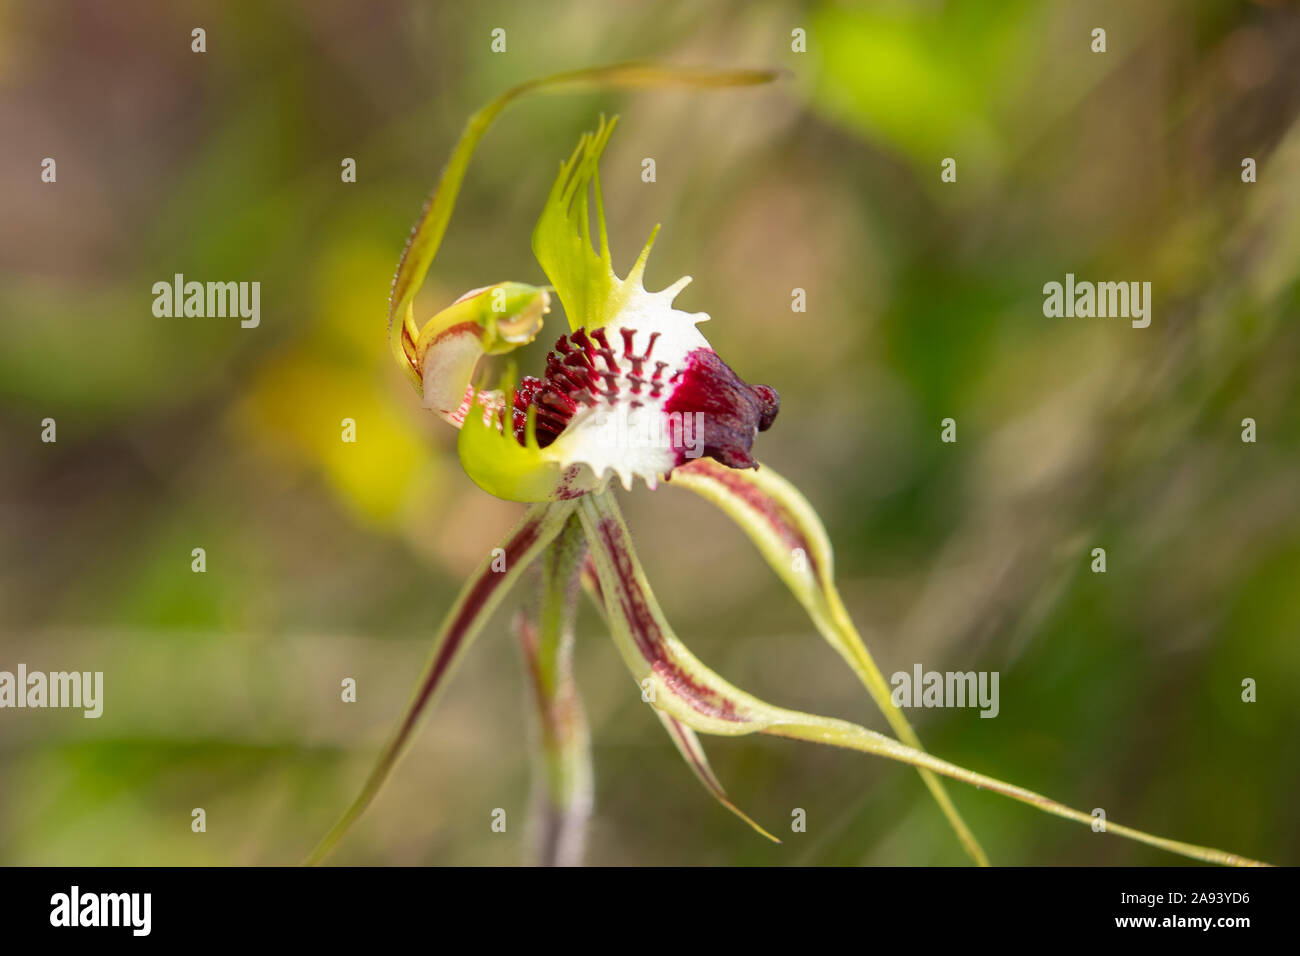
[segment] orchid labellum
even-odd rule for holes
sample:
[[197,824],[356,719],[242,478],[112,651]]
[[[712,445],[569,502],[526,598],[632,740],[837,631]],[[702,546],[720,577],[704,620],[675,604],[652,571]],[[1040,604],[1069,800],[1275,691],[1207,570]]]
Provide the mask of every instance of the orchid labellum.
[[[942,775],[1000,793],[1054,814],[1091,825],[1092,816],[927,754],[890,696],[888,686],[847,614],[834,585],[831,547],[823,524],[800,492],[753,456],[754,441],[777,417],[779,398],[774,388],[745,382],[711,347],[698,326],[709,316],[677,310],[673,302],[689,278],[652,293],[643,284],[653,234],[624,278],[613,267],[597,165],[616,124],[602,120],[563,164],[533,233],[532,246],[549,287],[507,281],[471,291],[423,324],[415,323],[412,303],[440,242],[470,156],[484,132],[504,107],[526,93],[571,87],[734,86],[767,82],[775,74],[756,71],[720,72],[627,65],[563,75],[512,90],[472,117],[399,266],[389,310],[393,354],[429,408],[459,429],[458,453],[467,474],[486,492],[530,507],[500,546],[505,563],[487,557],[461,592],[436,638],[427,668],[359,797],[312,854],[312,863],[324,858],[380,789],[463,654],[514,584],[534,565],[540,585],[533,605],[515,620],[538,713],[540,750],[535,837],[541,861],[571,864],[581,857],[582,829],[591,801],[586,727],[570,671],[574,602],[581,587],[594,599],[643,699],[650,703],[692,771],[720,803],[774,840],[730,802],[708,763],[697,734],[732,736],[763,733],[862,751],[914,765],[973,861],[988,862],[948,796]],[[817,629],[854,671],[897,734],[896,739],[842,720],[793,711],[766,703],[730,684],[695,657],[675,635],[650,588],[613,492],[614,480],[629,490],[638,480],[653,491],[663,481],[712,501],[737,522],[811,617]],[[553,341],[541,376],[485,382],[486,360],[535,342],[555,295],[570,327]],[[1109,822],[1106,831],[1208,862],[1252,864],[1230,853],[1167,840]]]

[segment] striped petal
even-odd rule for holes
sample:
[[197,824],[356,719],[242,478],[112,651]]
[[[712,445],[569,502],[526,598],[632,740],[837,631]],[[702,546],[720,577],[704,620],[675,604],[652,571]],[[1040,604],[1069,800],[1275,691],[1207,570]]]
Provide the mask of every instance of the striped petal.
[[356,799],[306,860],[307,864],[316,864],[324,859],[371,803],[408,747],[422,722],[428,715],[463,654],[522,573],[544,549],[552,543],[573,513],[572,503],[534,506],[499,545],[499,555],[487,557],[465,584],[435,639],[432,651],[412,696]]
[[[689,727],[665,711],[656,709],[656,713],[675,746],[696,778],[721,805],[746,823],[759,834],[776,843],[783,842],[763,828],[730,800],[712,768],[697,734]],[[605,610],[604,599],[595,567],[588,554],[582,567],[581,578],[583,586],[599,612],[604,616]]]
[[[685,465],[674,472],[671,485],[691,490],[720,507],[746,532],[765,559],[807,611],[821,635],[853,669],[901,741],[920,750],[923,746],[902,712],[892,700],[889,687],[843,605],[834,582],[832,547],[820,518],[798,490],[768,466],[741,472],[704,459]],[[941,780],[931,772],[921,768],[920,775],[968,853],[979,865],[988,865],[987,857],[956,809]]]
[[657,715],[683,758],[696,777],[721,805],[745,822],[760,835],[778,844],[783,842],[762,827],[732,802],[713,771],[697,735],[690,727],[663,710],[656,710]]
[[[1057,816],[1092,826],[1092,816],[1034,792],[960,767],[851,722],[775,707],[731,685],[692,655],[671,631],[648,585],[619,510],[610,494],[583,497],[577,504],[601,587],[613,637],[631,673],[656,707],[697,732],[731,736],[760,733],[816,742],[877,755],[935,772],[1010,797]],[[1261,865],[1256,861],[1215,849],[1165,839],[1108,821],[1105,831],[1199,860],[1227,865]]]

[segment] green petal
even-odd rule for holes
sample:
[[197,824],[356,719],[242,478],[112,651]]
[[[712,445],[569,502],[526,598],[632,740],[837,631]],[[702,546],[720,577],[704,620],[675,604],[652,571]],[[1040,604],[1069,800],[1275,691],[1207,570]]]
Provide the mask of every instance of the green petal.
[[[614,640],[633,676],[656,707],[698,732],[732,736],[760,733],[811,741],[877,755],[922,768],[1013,798],[1052,814],[1091,826],[1094,818],[1037,793],[957,766],[886,736],[842,720],[775,707],[731,685],[692,655],[673,633],[647,583],[616,502],[609,492],[583,498],[577,504],[601,587]],[[1261,865],[1256,861],[1215,849],[1165,839],[1107,821],[1106,832],[1208,862],[1230,865]]]
[[[626,278],[619,278],[613,269],[599,180],[598,163],[618,120],[601,117],[597,130],[584,135],[568,161],[563,164],[532,236],[533,252],[562,301],[571,330],[600,328],[608,325],[623,312],[639,313],[657,307],[666,308],[689,279],[684,279],[660,293],[648,293],[643,284],[645,266],[659,228],[655,227]],[[593,245],[590,221],[589,194],[594,195],[598,247]]]
[[422,369],[418,363],[415,347],[420,334],[413,312],[413,301],[431,266],[446,231],[461,185],[476,147],[500,114],[515,101],[536,93],[621,88],[660,88],[677,86],[691,88],[721,88],[762,84],[778,79],[779,72],[768,70],[715,70],[628,63],[561,73],[520,84],[501,94],[470,117],[404,249],[390,293],[388,316],[391,353],[417,389],[421,386]]
[[[719,506],[746,532],[775,572],[805,608],[820,633],[853,669],[901,741],[922,750],[921,742],[891,696],[889,687],[844,607],[834,583],[832,548],[824,527],[813,508],[795,487],[766,465],[754,470],[730,469],[714,461],[702,458],[675,469],[669,486],[689,489]],[[928,770],[918,771],[970,856],[980,865],[988,865],[987,857],[954,806],[941,780]]]
[[[525,444],[519,444],[510,425],[510,409],[506,409],[503,416],[477,403],[471,407],[458,436],[458,452],[463,468],[472,480],[488,493],[505,500],[530,503],[576,497],[594,485],[594,476],[581,465],[565,469],[538,447],[530,414]],[[512,388],[508,384],[502,390],[506,396],[511,394]]]
[[778,844],[782,841],[763,828],[731,801],[713,771],[697,735],[691,728],[663,710],[655,709],[657,714],[681,755],[697,778],[721,805],[741,819],[762,836]]
[[[617,117],[608,121],[602,116],[597,131],[583,135],[571,158],[562,165],[532,237],[534,253],[560,298],[572,329],[602,327],[619,312],[630,290],[630,283],[618,278],[612,266],[598,173],[598,163],[617,122]],[[589,191],[594,182],[599,250],[594,249],[590,232]]]

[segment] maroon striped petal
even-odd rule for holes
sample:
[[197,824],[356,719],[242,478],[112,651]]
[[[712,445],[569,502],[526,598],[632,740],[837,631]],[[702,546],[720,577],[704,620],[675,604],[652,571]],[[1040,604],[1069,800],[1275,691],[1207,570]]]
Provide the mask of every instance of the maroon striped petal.
[[[761,826],[731,801],[713,770],[697,734],[688,726],[666,712],[657,708],[656,713],[682,757],[698,780],[721,805],[734,814],[763,836],[777,843],[783,842]],[[599,611],[604,614],[605,608],[604,597],[594,563],[588,553],[582,567],[582,584]]]
[[557,537],[574,510],[572,501],[534,505],[499,545],[500,552],[486,558],[465,584],[439,632],[422,675],[392,735],[384,746],[359,795],[307,859],[308,865],[321,862],[372,802],[405,752],[421,723],[428,715],[458,662],[500,602],[530,563]]
[[[744,530],[770,565],[804,607],[820,633],[854,671],[884,715],[899,740],[919,750],[923,746],[904,715],[891,698],[889,687],[842,603],[835,584],[832,547],[822,521],[802,493],[768,466],[742,471],[723,467],[713,461],[701,459],[675,470],[671,486],[689,489],[719,506]],[[969,855],[979,865],[988,865],[987,857],[956,808],[941,779],[927,769],[917,771]]]

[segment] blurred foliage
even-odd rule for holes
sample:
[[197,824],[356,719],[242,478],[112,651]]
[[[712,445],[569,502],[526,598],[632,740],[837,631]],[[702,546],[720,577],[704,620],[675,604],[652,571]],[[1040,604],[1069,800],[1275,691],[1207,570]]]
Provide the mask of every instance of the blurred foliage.
[[[607,3],[242,2],[198,5],[0,1],[0,159],[5,221],[0,233],[0,443],[0,668],[105,670],[105,717],[31,710],[0,712],[0,863],[289,863],[301,858],[354,793],[462,576],[513,522],[518,507],[486,498],[459,472],[452,434],[423,410],[388,358],[382,316],[402,241],[467,114],[497,92],[531,76],[622,59],[789,68],[790,81],[768,90],[547,98],[510,111],[477,156],[421,307],[427,316],[467,289],[502,280],[541,281],[527,241],[556,165],[602,110],[624,116],[602,170],[616,260],[626,264],[660,220],[651,287],[693,273],[682,307],[709,311],[711,341],[743,377],[779,388],[784,408],[758,453],[802,486],[831,528],[845,597],[885,669],[999,670],[1002,713],[913,712],[926,745],[942,756],[1142,828],[1283,863],[1300,860],[1300,598],[1300,190],[1300,20],[1292,6],[1210,0],[1152,2]],[[962,853],[912,771],[856,755],[768,740],[705,741],[734,800],[775,830],[802,806],[809,830],[773,847],[708,800],[642,704],[594,614],[581,618],[577,667],[594,737],[598,800],[589,856],[597,863],[963,863]],[[504,616],[473,652],[396,780],[339,851],[341,862],[511,863],[521,859],[528,781],[525,684]],[[774,702],[883,725],[856,684],[727,520],[671,486],[626,497],[644,561],[677,631],[710,666]],[[1179,863],[1179,859],[1042,816],[991,794],[953,791],[995,863]],[[1043,318],[1041,287],[1064,276],[1153,281],[1153,324]],[[151,285],[173,276],[262,282],[262,323],[153,317]],[[39,183],[42,157],[58,159],[58,184]],[[342,677],[358,679],[358,703],[339,703]],[[945,416],[958,419],[958,444],[937,441]],[[1108,29],[1108,53],[1089,52],[1092,27]],[[1087,571],[1095,546],[1108,549],[1108,573]],[[1258,183],[1240,182],[1241,157],[1259,161]],[[494,26],[507,29],[508,53],[488,52]],[[790,313],[791,288],[807,289],[808,313]],[[191,808],[207,809],[208,833],[190,833]],[[207,28],[207,54],[189,51],[193,26]],[[641,157],[656,157],[658,182],[640,182]],[[190,573],[190,550],[207,549],[208,573]],[[1242,678],[1258,680],[1259,702],[1240,703]],[[38,440],[45,416],[58,420],[58,444]],[[358,182],[339,182],[342,157],[357,159]],[[940,183],[942,158],[957,158],[958,182]],[[506,835],[489,830],[494,807],[511,814]],[[792,28],[808,30],[808,53],[790,52]],[[1258,421],[1258,444],[1239,441],[1245,416]],[[342,418],[357,421],[357,444],[339,441]]]

